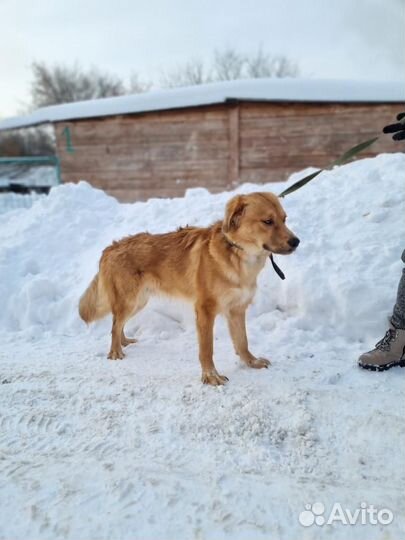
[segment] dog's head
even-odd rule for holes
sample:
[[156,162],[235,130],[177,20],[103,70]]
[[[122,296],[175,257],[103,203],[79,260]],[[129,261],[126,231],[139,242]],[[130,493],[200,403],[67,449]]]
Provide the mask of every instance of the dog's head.
[[259,192],[245,195],[238,195],[232,198],[227,204],[222,229],[228,239],[250,253],[269,252],[277,254],[288,254],[293,252],[300,242],[293,232],[286,227],[286,214],[279,201],[277,196],[268,192]]

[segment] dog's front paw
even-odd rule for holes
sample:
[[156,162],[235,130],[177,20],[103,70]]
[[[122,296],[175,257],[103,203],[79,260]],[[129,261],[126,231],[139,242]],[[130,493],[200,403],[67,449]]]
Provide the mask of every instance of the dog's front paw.
[[111,350],[108,355],[108,359],[113,360],[122,360],[124,357],[125,356],[122,350],[118,351],[115,351]]
[[216,386],[224,385],[229,379],[225,376],[220,375],[216,370],[212,370],[212,371],[203,372],[202,375],[201,379],[203,383],[203,384],[207,384],[211,385]]
[[253,357],[246,362],[249,367],[257,369],[268,368],[268,366],[272,364],[271,363],[270,361],[262,357],[258,358]]

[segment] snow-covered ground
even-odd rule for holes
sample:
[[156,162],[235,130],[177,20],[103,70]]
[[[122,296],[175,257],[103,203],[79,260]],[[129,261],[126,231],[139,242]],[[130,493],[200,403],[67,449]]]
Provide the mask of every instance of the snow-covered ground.
[[[356,358],[384,334],[402,268],[405,154],[391,154],[363,160],[327,172],[284,200],[291,227],[302,241],[295,255],[275,258],[288,278],[283,283],[268,264],[260,279],[256,301],[249,311],[248,330],[252,352],[273,359],[271,369],[258,371],[243,367],[234,354],[223,320],[217,320],[215,350],[217,368],[231,379],[227,386],[216,388],[201,385],[192,308],[167,301],[152,302],[129,326],[128,334],[140,338],[122,362],[107,362],[110,323],[108,319],[87,328],[77,315],[77,300],[96,271],[100,253],[112,240],[139,231],[167,231],[181,225],[205,225],[221,217],[230,193],[212,195],[202,188],[189,191],[184,198],[151,200],[144,203],[122,204],[84,183],[58,186],[28,209],[12,210],[0,216],[0,538],[16,540],[59,539],[233,539],[398,539],[404,537],[404,372],[397,368],[379,374],[358,369]],[[316,501],[324,504],[326,518],[334,502],[354,513],[364,503],[391,510],[395,519],[388,525],[300,525],[299,514]],[[261,190],[281,191],[286,184],[244,185],[237,192]]]

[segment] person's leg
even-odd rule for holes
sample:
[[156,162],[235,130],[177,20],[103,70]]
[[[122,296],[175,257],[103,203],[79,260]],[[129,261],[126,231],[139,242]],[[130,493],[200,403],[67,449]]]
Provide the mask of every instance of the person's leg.
[[[405,267],[402,272],[402,276],[399,283],[396,302],[393,311],[393,315],[391,319],[392,325],[397,329],[405,329]],[[405,264],[405,249],[402,254],[402,260]]]
[[[394,306],[390,327],[382,340],[377,343],[374,349],[361,355],[358,362],[360,367],[374,371],[383,371],[395,366],[405,367],[405,269],[403,269],[401,278],[399,283],[396,302]],[[402,255],[402,261],[405,262],[405,249]]]

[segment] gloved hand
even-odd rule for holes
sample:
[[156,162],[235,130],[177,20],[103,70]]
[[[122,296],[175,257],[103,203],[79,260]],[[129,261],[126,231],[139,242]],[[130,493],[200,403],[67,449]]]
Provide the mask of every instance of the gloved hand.
[[394,133],[393,137],[392,138],[396,141],[405,139],[405,112],[398,114],[397,117],[398,123],[388,125],[383,128],[383,132],[387,134],[388,133]]

